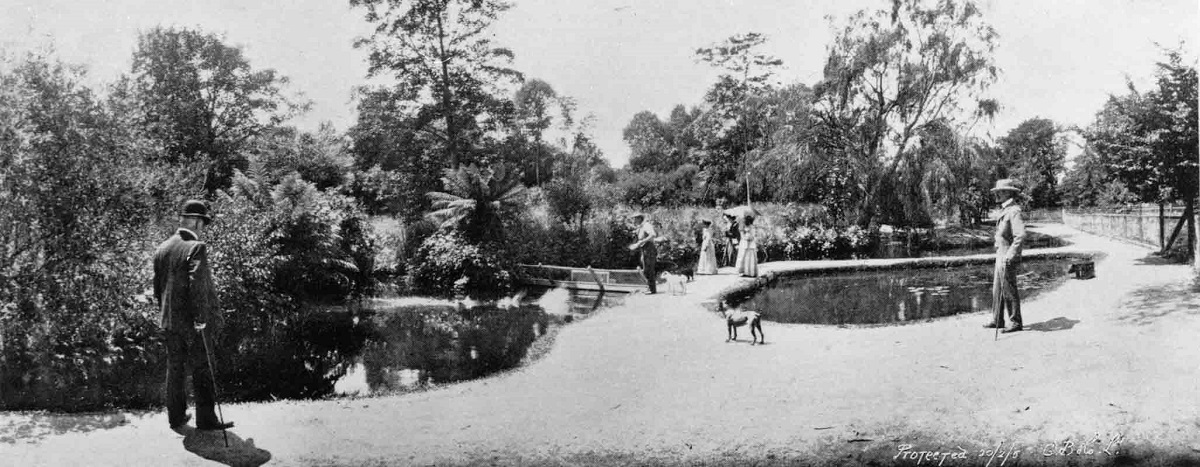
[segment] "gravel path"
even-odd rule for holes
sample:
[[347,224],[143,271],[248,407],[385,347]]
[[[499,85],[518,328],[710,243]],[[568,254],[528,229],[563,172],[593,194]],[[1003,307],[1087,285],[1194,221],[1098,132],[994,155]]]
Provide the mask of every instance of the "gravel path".
[[1023,305],[1028,331],[994,338],[983,312],[906,326],[858,328],[764,323],[767,344],[724,343],[725,329],[719,316],[704,310],[701,302],[740,280],[732,276],[698,277],[685,296],[633,296],[623,304],[563,329],[549,354],[522,370],[424,393],[366,399],[226,405],[225,415],[238,423],[225,450],[220,433],[175,433],[167,429],[164,413],[73,415],[0,414],[0,458],[22,465],[217,465],[202,456],[230,465],[256,465],[269,455],[271,465],[723,465],[896,464],[989,465],[1016,464],[1106,465],[1123,460],[1138,463],[1200,462],[1200,303],[1187,266],[1156,263],[1146,249],[1077,232],[1062,226],[1044,225],[1039,232],[1067,237],[1078,249],[1106,251],[1093,280],[1073,280]]

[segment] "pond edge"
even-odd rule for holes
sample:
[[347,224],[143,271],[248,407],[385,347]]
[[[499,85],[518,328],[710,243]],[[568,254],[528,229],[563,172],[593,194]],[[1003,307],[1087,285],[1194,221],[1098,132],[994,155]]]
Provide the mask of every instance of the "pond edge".
[[[717,302],[726,302],[737,301],[751,295],[781,279],[786,278],[869,271],[935,268],[990,264],[995,263],[995,254],[977,254],[979,255],[905,258],[803,261],[785,261],[762,263],[759,268],[767,267],[755,278],[743,278],[719,291],[716,295],[703,302],[710,311],[717,311]],[[1080,249],[1069,246],[1025,251],[1021,256],[1023,260],[1072,259],[1098,261],[1106,255],[1101,251]]]

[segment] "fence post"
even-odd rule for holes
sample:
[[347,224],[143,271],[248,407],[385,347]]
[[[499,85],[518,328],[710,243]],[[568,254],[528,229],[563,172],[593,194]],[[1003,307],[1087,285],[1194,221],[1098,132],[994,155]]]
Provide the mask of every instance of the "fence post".
[[1158,221],[1159,229],[1159,240],[1160,250],[1165,248],[1165,210],[1164,205],[1161,201],[1158,203],[1159,211]]

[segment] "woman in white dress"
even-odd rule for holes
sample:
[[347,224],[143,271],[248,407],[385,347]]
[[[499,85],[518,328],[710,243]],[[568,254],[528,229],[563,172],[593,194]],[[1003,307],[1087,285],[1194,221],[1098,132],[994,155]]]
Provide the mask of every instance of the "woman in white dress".
[[713,237],[712,222],[708,220],[703,220],[702,238],[701,240],[699,258],[695,273],[698,274],[716,274],[718,270],[715,252],[715,241]]
[[741,235],[741,240],[739,244],[737,262],[737,270],[739,274],[744,277],[757,277],[757,247],[756,240],[757,230],[753,225],[754,218],[746,215],[743,219],[743,223]]

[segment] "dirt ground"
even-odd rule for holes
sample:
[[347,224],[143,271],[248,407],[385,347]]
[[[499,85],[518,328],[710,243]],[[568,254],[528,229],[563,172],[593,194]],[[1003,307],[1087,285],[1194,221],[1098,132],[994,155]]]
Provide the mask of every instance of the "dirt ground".
[[391,397],[225,405],[225,417],[236,422],[226,449],[220,432],[171,432],[163,412],[78,415],[0,414],[0,459],[13,465],[259,465],[487,465],[1200,465],[1200,298],[1187,265],[1160,264],[1143,248],[1084,234],[1056,225],[1043,225],[1040,232],[1067,237],[1076,248],[1106,251],[1092,280],[1074,280],[1023,305],[1027,331],[994,338],[983,312],[905,326],[851,328],[765,323],[766,345],[750,346],[745,328],[740,342],[726,343],[722,319],[701,304],[740,279],[729,274],[696,278],[687,296],[639,295],[561,331],[550,352],[529,366],[495,377],[425,392]]

